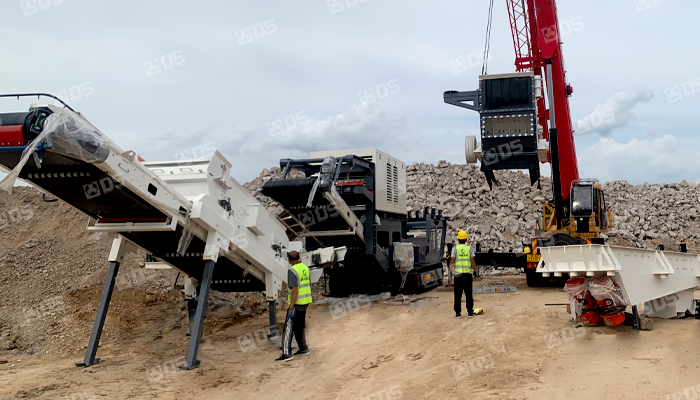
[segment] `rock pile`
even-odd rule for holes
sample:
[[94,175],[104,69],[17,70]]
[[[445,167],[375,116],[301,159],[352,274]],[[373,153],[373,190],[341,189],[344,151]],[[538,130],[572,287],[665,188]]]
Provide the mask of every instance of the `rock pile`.
[[[541,179],[541,188],[529,185],[529,175],[518,171],[499,171],[495,174],[499,183],[491,191],[477,165],[459,165],[441,161],[437,165],[418,163],[408,165],[406,182],[408,211],[421,210],[425,207],[435,208],[450,218],[448,236],[452,240],[459,229],[465,229],[469,234],[469,244],[481,243],[482,249],[493,249],[497,251],[521,251],[522,243],[528,243],[541,216],[542,203],[552,198],[552,181],[548,178]],[[606,237],[611,244],[644,248],[656,248],[660,243],[672,250],[677,250],[679,243],[687,243],[691,250],[697,250],[696,242],[700,239],[700,221],[697,214],[700,208],[699,187],[684,181],[680,183],[631,185],[625,181],[615,181],[604,184],[607,205],[615,214],[615,226]],[[263,170],[260,176],[244,185],[249,190],[272,212],[281,212],[279,204],[261,194],[260,189],[264,183],[273,178],[281,178],[281,169],[276,167]]]

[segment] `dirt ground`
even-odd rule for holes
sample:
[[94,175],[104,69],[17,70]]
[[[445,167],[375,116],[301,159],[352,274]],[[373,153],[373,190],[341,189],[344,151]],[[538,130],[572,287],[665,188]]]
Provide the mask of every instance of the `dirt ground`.
[[[20,359],[7,359],[14,354],[0,351],[0,359],[9,361],[0,367],[0,398],[75,399],[89,398],[122,399],[339,399],[615,399],[662,398],[700,384],[699,332],[700,320],[655,320],[654,331],[635,332],[629,327],[573,327],[564,306],[545,307],[544,303],[566,303],[566,294],[557,288],[527,288],[523,277],[507,277],[520,293],[475,295],[476,306],[485,308],[485,314],[471,319],[454,319],[451,291],[433,291],[416,297],[421,299],[404,305],[345,301],[331,308],[328,304],[310,306],[308,317],[308,340],[313,353],[284,364],[273,361],[280,353],[278,347],[264,337],[268,319],[267,313],[236,323],[208,324],[200,352],[201,367],[192,371],[180,371],[174,367],[184,362],[188,341],[184,312],[167,298],[151,300],[133,321],[130,337],[103,338],[98,354],[103,362],[90,368],[77,368],[72,364],[82,360],[82,352],[67,356],[25,355]],[[110,312],[107,324],[115,316]]]

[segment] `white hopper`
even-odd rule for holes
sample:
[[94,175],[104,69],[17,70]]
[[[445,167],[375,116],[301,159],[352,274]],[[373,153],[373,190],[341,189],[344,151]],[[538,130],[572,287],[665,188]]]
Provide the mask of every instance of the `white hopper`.
[[536,271],[546,277],[553,276],[558,277],[567,272],[571,277],[582,276],[591,277],[605,275],[611,276],[622,290],[627,304],[634,306],[645,302],[645,310],[649,316],[668,318],[682,315],[688,310],[695,313],[694,291],[700,284],[700,255],[684,253],[590,244],[548,247],[538,247],[542,255]]

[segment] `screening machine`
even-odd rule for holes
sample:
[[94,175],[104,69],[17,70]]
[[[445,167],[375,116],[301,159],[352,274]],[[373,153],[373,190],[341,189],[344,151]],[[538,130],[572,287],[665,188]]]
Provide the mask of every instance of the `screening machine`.
[[635,321],[635,328],[639,328],[639,316],[636,305],[644,303],[644,309],[649,317],[672,318],[685,316],[687,312],[699,316],[700,306],[694,298],[694,291],[700,284],[700,255],[694,254],[593,244],[588,245],[576,245],[545,247],[540,248],[542,256],[536,271],[546,277],[560,277],[564,274],[568,274],[572,277],[588,277],[609,276],[619,285],[627,305],[631,305]]
[[[0,114],[0,165],[13,171],[0,184],[0,188],[11,191],[14,180],[20,178],[65,201],[89,216],[88,230],[114,233],[115,237],[109,257],[110,265],[86,354],[82,366],[90,366],[100,361],[95,357],[119,268],[126,254],[140,248],[146,251],[150,259],[186,273],[185,289],[190,298],[199,298],[190,328],[192,333],[185,369],[196,368],[199,364],[197,357],[209,290],[227,292],[264,291],[269,305],[271,334],[277,333],[275,307],[278,292],[287,279],[288,265],[285,254],[291,250],[302,251],[302,243],[288,240],[285,227],[230,175],[232,164],[217,151],[208,159],[180,162],[145,162],[132,151],[124,151],[85,119],[82,115],[72,110],[49,105],[31,107],[28,112]],[[303,257],[317,262],[317,268],[312,267],[312,283],[318,280],[324,263],[342,260],[342,249],[325,248]],[[196,279],[200,285],[199,294],[192,279]]]
[[[309,159],[282,159],[279,164],[284,173],[281,179],[270,179],[262,188],[262,193],[280,203],[284,208],[290,237],[300,236],[306,238],[305,247],[308,252],[327,247],[348,249],[341,262],[327,263],[324,269],[328,278],[330,295],[335,296],[384,292],[411,294],[431,290],[443,283],[442,267],[448,218],[439,211],[427,208],[414,214],[407,211],[406,174],[406,163],[376,148],[311,152]],[[292,176],[292,170],[304,175]]]

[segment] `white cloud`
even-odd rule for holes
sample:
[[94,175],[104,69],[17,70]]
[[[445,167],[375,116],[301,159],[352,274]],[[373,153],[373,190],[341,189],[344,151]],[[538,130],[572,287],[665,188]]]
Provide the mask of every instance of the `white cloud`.
[[640,88],[633,92],[619,92],[609,99],[603,104],[596,105],[592,113],[583,118],[573,121],[573,126],[576,134],[598,133],[600,135],[606,137],[610,135],[613,130],[626,126],[634,115],[632,110],[637,104],[649,102],[654,96],[653,91],[648,91]]
[[304,152],[320,150],[362,148],[382,148],[384,144],[390,143],[399,144],[396,140],[401,134],[406,132],[406,122],[403,116],[390,116],[383,110],[374,110],[373,103],[369,103],[352,107],[342,114],[330,116],[323,120],[308,119],[300,126],[288,129],[282,133],[267,140],[263,145],[269,149],[275,149],[298,150]]
[[700,166],[697,155],[693,153],[692,146],[685,146],[680,144],[676,137],[667,134],[650,140],[633,139],[626,143],[619,143],[610,138],[601,138],[599,142],[585,149],[579,158],[579,163],[583,178],[593,177],[602,181],[619,180],[625,180],[635,184],[646,182],[654,183],[679,181],[683,179],[693,182],[700,177]]

